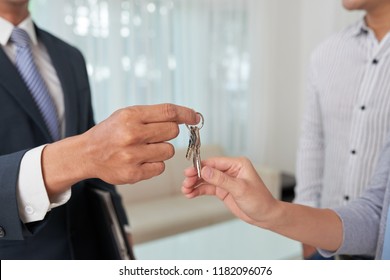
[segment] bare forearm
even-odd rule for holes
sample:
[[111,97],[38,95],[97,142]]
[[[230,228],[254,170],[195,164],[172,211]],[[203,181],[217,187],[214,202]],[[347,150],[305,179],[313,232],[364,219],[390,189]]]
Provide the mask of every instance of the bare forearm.
[[343,233],[342,224],[341,220],[334,211],[327,209],[319,209],[280,201],[277,204],[276,210],[269,222],[260,226],[285,236],[309,245],[326,250],[333,251],[337,250],[341,245]]
[[187,169],[185,173],[186,177],[183,183],[182,191],[188,198],[192,198],[203,195],[214,195],[220,198],[235,216],[249,223],[275,232],[285,236],[319,248],[331,251],[337,250],[340,246],[342,242],[343,232],[342,223],[338,216],[334,211],[326,209],[318,209],[296,204],[288,203],[276,200],[267,188],[248,159],[244,158],[213,158],[203,161],[202,178],[205,181],[198,185],[197,171],[193,168]]

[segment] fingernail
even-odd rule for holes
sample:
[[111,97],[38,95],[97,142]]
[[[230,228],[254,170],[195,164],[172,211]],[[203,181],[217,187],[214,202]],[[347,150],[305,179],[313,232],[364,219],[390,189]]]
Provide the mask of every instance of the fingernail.
[[196,123],[199,123],[201,120],[201,118],[199,114],[196,114]]
[[212,172],[213,172],[211,168],[206,166],[206,167],[203,168],[202,171],[201,175],[206,179],[210,179],[212,176]]

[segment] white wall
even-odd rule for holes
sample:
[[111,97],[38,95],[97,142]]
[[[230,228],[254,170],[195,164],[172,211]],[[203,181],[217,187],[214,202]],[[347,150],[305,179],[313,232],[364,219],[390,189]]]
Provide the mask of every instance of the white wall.
[[[259,108],[252,116],[254,122],[251,136],[249,141],[253,141],[263,148],[251,151],[248,156],[254,161],[261,164],[266,164],[284,171],[294,173],[296,154],[300,129],[300,122],[304,107],[305,98],[305,83],[306,71],[310,55],[315,46],[332,34],[361,17],[362,13],[345,11],[341,5],[341,0],[271,0],[253,0],[251,9],[252,13],[250,24],[251,33],[260,35],[253,37],[251,50],[252,54],[252,106]],[[257,85],[262,83],[261,88]]]

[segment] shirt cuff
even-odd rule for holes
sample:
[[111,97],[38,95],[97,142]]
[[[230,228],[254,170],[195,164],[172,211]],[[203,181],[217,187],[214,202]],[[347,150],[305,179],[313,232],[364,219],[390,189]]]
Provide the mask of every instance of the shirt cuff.
[[43,220],[48,211],[49,211],[53,208],[63,205],[71,198],[71,189],[49,200],[43,178],[41,164],[41,158],[42,152],[46,145],[42,145],[27,152],[22,159],[19,172],[18,183],[16,189],[17,199],[20,219],[25,223],[39,221]]

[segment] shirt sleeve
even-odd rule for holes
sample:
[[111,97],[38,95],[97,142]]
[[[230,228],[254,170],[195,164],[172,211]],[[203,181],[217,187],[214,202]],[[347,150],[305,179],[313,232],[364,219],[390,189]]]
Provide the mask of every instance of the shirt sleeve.
[[389,140],[381,153],[381,156],[376,169],[373,175],[369,185],[360,198],[353,201],[346,206],[342,207],[338,207],[334,209],[341,219],[343,227],[343,238],[341,246],[336,252],[332,252],[321,250],[319,251],[322,255],[327,256],[337,254],[365,255],[374,256],[377,249],[380,225],[382,214],[384,199],[389,178],[390,164],[390,142]]
[[45,145],[43,145],[27,152],[22,159],[19,174],[18,182],[16,191],[17,195],[17,200],[20,218],[24,223],[28,223],[43,220],[48,211],[54,208],[64,204],[70,199],[71,193],[71,189],[54,198],[50,202],[44,183],[41,165],[41,156]]
[[323,126],[320,103],[319,99],[316,78],[316,76],[312,62],[308,76],[306,107],[302,123],[300,140],[297,155],[297,169],[296,171],[297,185],[295,189],[295,203],[307,205],[313,207],[320,207],[320,201],[323,177],[324,159],[324,139]]

